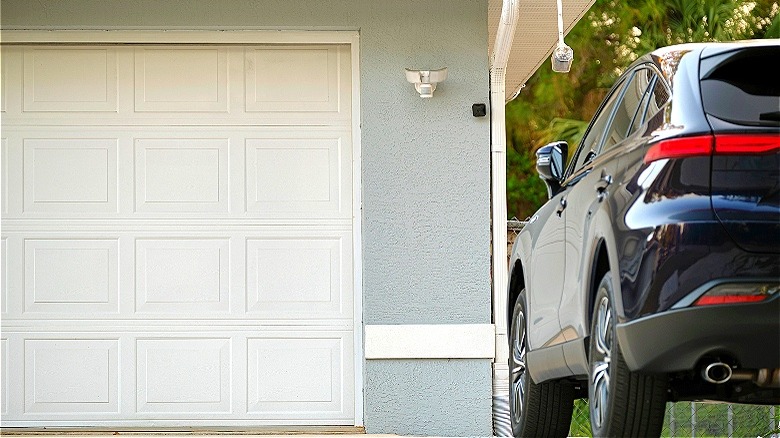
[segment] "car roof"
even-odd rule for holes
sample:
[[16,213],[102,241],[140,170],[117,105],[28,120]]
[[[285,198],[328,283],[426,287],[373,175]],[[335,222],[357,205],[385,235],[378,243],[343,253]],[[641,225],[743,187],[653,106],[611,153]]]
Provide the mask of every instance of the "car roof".
[[708,57],[734,50],[750,47],[780,47],[780,39],[756,39],[754,40],[746,40],[726,42],[713,42],[687,43],[668,46],[654,50],[637,59],[627,70],[633,69],[636,65],[650,62],[656,65],[670,84],[673,78],[676,74],[679,61],[683,56],[692,52],[700,58]]

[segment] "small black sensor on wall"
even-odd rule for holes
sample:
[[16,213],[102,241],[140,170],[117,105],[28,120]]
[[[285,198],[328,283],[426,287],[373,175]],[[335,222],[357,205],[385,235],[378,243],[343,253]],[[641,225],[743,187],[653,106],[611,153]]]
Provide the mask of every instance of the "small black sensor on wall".
[[486,104],[480,103],[476,104],[472,104],[472,113],[474,117],[482,117],[486,116],[487,113]]

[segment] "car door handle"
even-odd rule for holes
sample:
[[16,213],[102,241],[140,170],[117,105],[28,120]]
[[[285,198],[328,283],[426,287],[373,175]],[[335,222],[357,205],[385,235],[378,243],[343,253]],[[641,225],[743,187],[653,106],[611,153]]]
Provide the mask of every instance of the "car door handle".
[[601,177],[595,184],[595,188],[597,192],[601,193],[605,191],[609,185],[611,185],[613,181],[613,177],[602,170]]
[[613,181],[613,177],[609,174],[606,173],[606,171],[602,170],[601,177],[595,184],[595,188],[597,193],[598,202],[602,202],[607,196],[606,191],[609,185],[611,185]]
[[561,217],[563,212],[566,208],[567,206],[567,202],[565,198],[562,198],[556,210],[556,216]]

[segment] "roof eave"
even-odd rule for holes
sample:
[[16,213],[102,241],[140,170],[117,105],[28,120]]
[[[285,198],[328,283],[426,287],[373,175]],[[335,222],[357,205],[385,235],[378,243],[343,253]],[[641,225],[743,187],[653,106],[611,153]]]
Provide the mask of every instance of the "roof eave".
[[[515,97],[524,84],[531,76],[550,56],[557,42],[558,35],[557,28],[557,9],[556,0],[521,1],[517,24],[506,69],[506,85],[505,100],[508,101]],[[573,27],[587,12],[596,0],[563,0],[564,33],[568,33]],[[488,0],[488,19],[489,41],[492,45],[496,38],[496,34],[501,18],[503,0]]]

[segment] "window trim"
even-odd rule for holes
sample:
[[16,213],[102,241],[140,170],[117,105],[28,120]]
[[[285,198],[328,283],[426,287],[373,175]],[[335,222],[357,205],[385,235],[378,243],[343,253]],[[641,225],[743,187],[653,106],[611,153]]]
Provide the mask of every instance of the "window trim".
[[[611,88],[609,93],[605,96],[591,120],[570,162],[567,167],[563,185],[568,185],[574,177],[580,173],[579,170],[574,168],[581,153],[582,153],[585,142],[591,132],[596,121],[602,114],[601,114],[609,100],[617,93],[622,93],[625,86],[631,76],[622,76],[615,85]],[[616,107],[612,107],[609,112],[607,124],[611,126],[611,121]],[[598,141],[599,147],[603,141],[604,137],[603,131]],[[621,98],[622,94],[617,96],[617,100]],[[582,168],[583,170],[586,166],[585,164]]]
[[[640,102],[636,109],[634,114],[625,134],[625,138],[627,138],[634,133],[634,127],[637,126],[637,131],[643,123],[646,112],[649,106],[650,98],[658,81],[658,75],[653,71],[654,75],[650,82],[647,86]],[[639,118],[639,123],[637,124],[638,116]]]

